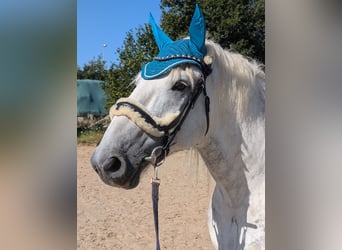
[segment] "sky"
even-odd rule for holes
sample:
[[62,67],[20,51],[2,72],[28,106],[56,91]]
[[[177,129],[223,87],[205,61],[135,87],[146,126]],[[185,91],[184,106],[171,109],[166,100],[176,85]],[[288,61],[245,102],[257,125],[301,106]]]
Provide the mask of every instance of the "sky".
[[160,0],[150,0],[146,1],[138,0],[77,0],[77,65],[81,67],[93,59],[97,59],[98,55],[103,55],[106,62],[107,67],[118,59],[117,58],[116,49],[122,47],[127,32],[132,29],[133,31],[141,25],[148,23],[150,11],[159,25],[161,13],[160,7]]

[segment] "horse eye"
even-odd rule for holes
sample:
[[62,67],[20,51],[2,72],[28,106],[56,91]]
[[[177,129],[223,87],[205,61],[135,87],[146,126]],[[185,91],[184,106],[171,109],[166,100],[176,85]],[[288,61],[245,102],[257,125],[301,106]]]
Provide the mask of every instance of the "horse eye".
[[182,81],[177,81],[172,88],[172,90],[176,90],[181,91],[188,87],[188,84],[186,82]]

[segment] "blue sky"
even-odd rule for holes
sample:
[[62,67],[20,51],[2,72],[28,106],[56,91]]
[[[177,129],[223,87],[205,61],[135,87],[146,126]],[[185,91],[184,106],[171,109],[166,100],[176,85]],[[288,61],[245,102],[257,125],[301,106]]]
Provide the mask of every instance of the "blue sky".
[[[107,66],[113,62],[116,62],[117,55],[116,53],[116,49],[122,46],[127,32],[131,29],[136,30],[134,29],[148,22],[150,12],[152,13],[157,23],[159,24],[161,15],[160,4],[160,0],[150,0],[146,1],[138,0],[77,0],[77,65],[81,67],[91,60],[104,53],[104,57],[107,62]],[[104,48],[103,43],[108,46]]]

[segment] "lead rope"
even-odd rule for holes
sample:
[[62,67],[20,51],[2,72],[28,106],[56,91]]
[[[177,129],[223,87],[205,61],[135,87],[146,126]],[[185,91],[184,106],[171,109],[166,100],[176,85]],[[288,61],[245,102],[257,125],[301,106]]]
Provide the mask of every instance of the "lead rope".
[[154,222],[156,241],[156,250],[160,250],[159,231],[158,209],[159,194],[159,190],[160,180],[158,177],[158,166],[156,165],[154,165],[154,176],[153,176],[151,181],[152,185],[152,196],[153,208]]
[[159,231],[158,209],[159,194],[159,190],[160,180],[158,177],[158,170],[160,165],[162,165],[166,157],[166,152],[162,149],[164,148],[160,146],[153,149],[151,154],[150,156],[145,158],[145,160],[151,163],[154,167],[154,174],[151,181],[152,187],[152,198],[153,208],[154,222],[156,241],[156,250],[160,250]]

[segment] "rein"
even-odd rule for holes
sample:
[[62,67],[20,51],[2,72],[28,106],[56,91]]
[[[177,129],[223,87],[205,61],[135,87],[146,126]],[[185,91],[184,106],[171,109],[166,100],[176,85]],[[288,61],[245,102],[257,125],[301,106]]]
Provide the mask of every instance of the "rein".
[[151,181],[152,187],[152,194],[153,210],[156,241],[156,250],[160,250],[159,231],[158,206],[160,180],[158,177],[158,169],[164,162],[166,157],[169,153],[174,140],[177,134],[180,130],[191,109],[193,109],[197,100],[201,93],[203,93],[205,100],[206,127],[205,135],[207,134],[210,124],[209,116],[210,108],[210,99],[207,94],[205,82],[206,78],[211,72],[211,67],[205,64],[202,67],[202,71],[204,75],[204,80],[196,84],[195,88],[186,105],[182,111],[165,116],[167,117],[159,118],[154,116],[142,105],[129,98],[125,98],[119,99],[117,103],[110,109],[110,117],[117,116],[125,116],[136,124],[141,129],[149,135],[157,137],[162,137],[163,145],[155,147],[152,151],[150,156],[146,157],[144,160],[150,162],[154,167],[154,176]]

